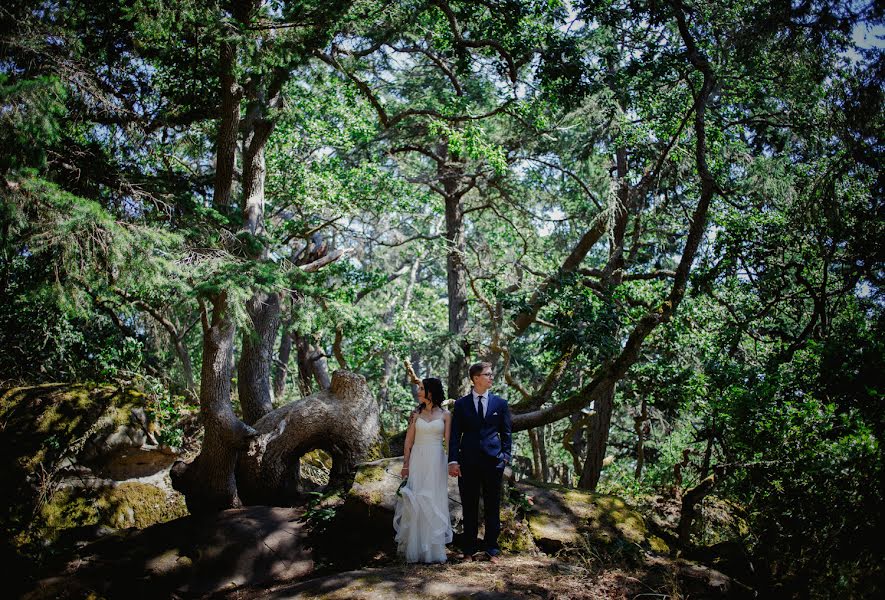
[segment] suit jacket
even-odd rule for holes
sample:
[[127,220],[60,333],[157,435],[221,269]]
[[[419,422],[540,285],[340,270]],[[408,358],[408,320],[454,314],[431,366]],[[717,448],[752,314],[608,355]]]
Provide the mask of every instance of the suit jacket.
[[506,400],[492,393],[486,396],[485,418],[481,420],[477,412],[472,393],[456,400],[453,409],[449,454],[449,462],[455,461],[462,465],[479,463],[484,455],[498,459],[498,468],[503,469],[505,464],[511,461],[512,433],[511,414]]

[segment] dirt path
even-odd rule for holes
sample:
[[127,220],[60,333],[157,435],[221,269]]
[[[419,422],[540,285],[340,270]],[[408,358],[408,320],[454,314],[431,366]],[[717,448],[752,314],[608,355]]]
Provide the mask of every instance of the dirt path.
[[299,600],[313,599],[336,600],[433,600],[453,599],[498,600],[578,600],[627,599],[652,590],[639,579],[617,569],[593,574],[546,557],[510,556],[501,558],[497,564],[486,561],[453,562],[442,565],[412,565],[400,564],[346,572],[262,590],[238,590],[214,597],[220,600]]

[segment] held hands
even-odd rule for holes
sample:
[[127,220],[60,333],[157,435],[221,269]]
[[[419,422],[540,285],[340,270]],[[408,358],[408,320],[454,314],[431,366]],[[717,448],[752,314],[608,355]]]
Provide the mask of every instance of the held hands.
[[456,477],[460,477],[461,473],[460,466],[456,463],[448,465],[448,472],[449,476]]

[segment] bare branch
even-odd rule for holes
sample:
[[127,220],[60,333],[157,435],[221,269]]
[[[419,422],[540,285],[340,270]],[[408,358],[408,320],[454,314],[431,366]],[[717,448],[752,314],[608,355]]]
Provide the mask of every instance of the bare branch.
[[354,249],[350,248],[345,248],[336,250],[310,263],[298,267],[305,272],[315,272],[327,265],[334,262],[354,252]]
[[578,184],[594,204],[599,211],[603,210],[602,206],[597,197],[597,196],[581,178],[574,172],[560,165],[532,157],[528,157],[527,160],[541,164],[557,170],[568,176]]

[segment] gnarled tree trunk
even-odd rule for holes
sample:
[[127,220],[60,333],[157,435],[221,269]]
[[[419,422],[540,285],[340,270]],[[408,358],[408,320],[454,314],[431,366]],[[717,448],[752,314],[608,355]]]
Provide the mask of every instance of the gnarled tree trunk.
[[286,382],[288,377],[289,371],[288,367],[293,345],[293,337],[291,332],[292,320],[290,317],[283,326],[273,379],[273,390],[274,398],[282,398],[286,391]]
[[333,458],[329,486],[346,485],[358,462],[366,457],[378,438],[380,430],[380,421],[377,403],[362,376],[339,369],[333,374],[329,389],[281,407],[266,415],[254,425],[258,433],[247,451],[241,455],[237,469],[237,479],[244,502],[252,504],[286,505],[297,501],[300,478],[298,466],[300,457],[313,450],[323,450]]
[[203,313],[203,361],[201,373],[200,402],[205,432],[200,454],[190,463],[179,462],[174,465],[171,474],[173,487],[184,495],[189,511],[194,514],[216,511],[241,506],[234,474],[238,453],[248,446],[248,441],[256,432],[234,415],[230,401],[231,363],[235,330],[231,317],[226,294],[220,293],[212,298],[211,323],[204,306]]

